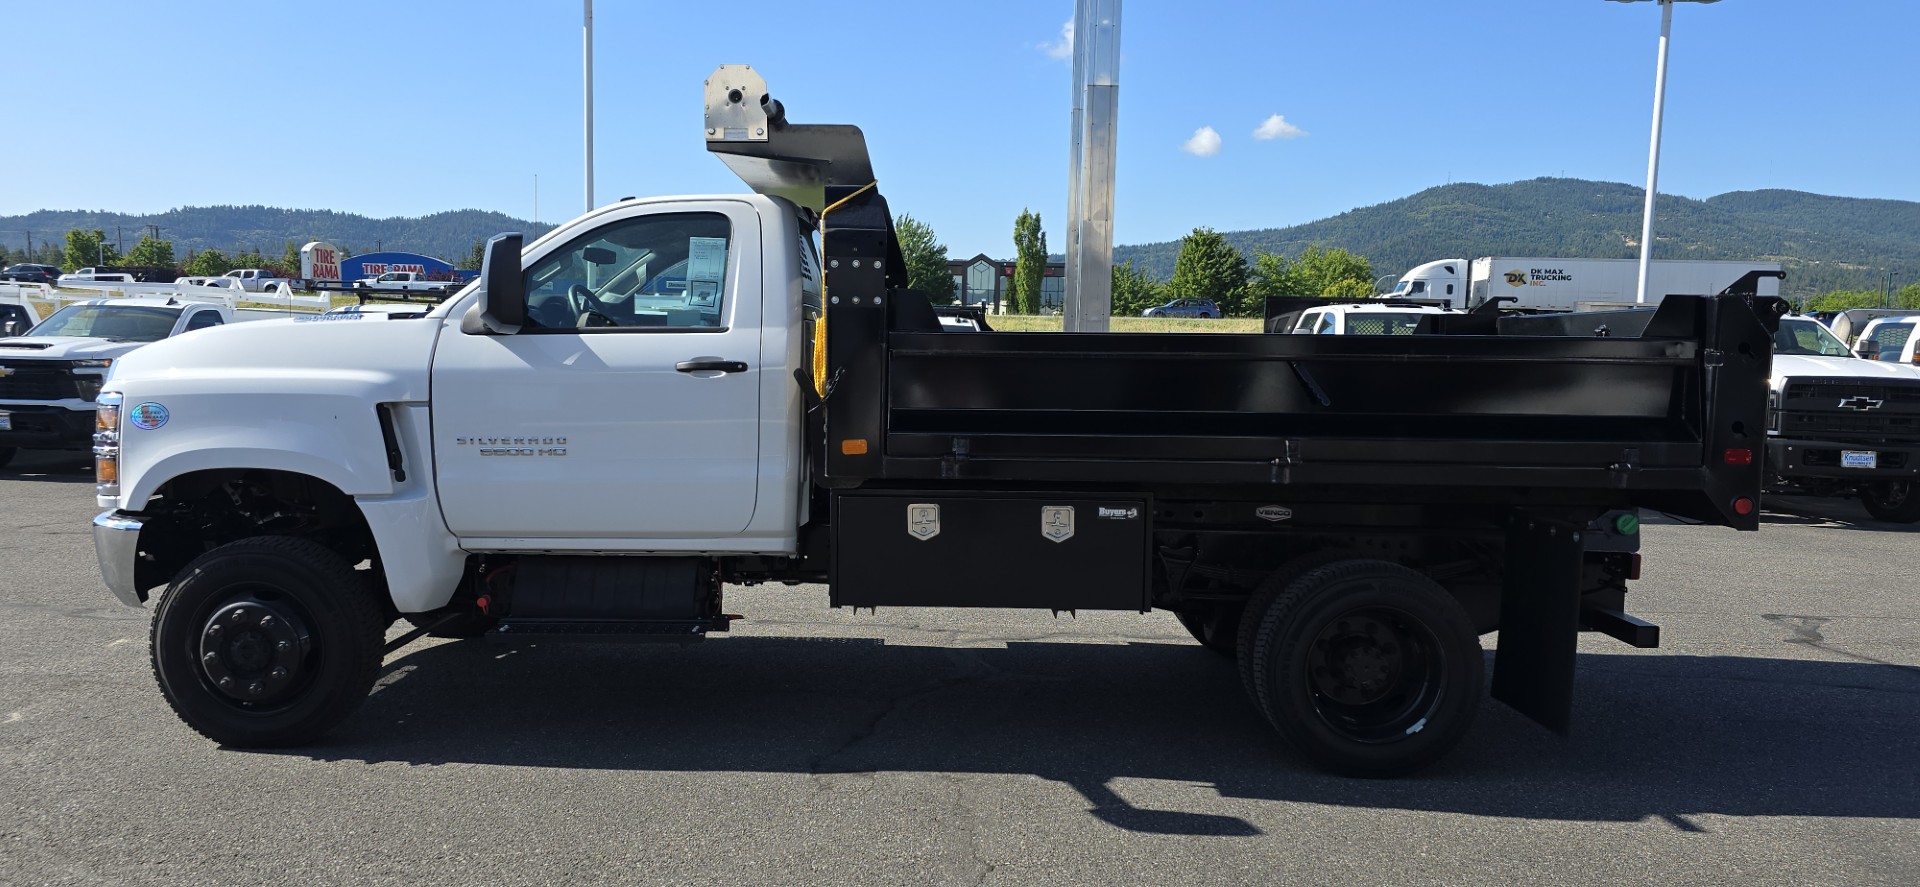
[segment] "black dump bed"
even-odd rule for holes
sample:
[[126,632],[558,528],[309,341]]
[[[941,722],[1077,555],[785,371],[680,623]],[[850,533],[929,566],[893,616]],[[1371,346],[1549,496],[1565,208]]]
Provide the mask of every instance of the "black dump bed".
[[[1422,499],[1451,495],[1592,501],[1578,491],[1606,491],[1607,499],[1742,528],[1755,528],[1771,349],[1767,320],[1779,312],[1776,302],[1724,297],[1671,297],[1620,336],[1603,322],[1574,316],[1494,322],[1414,336],[1281,336],[1253,334],[952,333],[930,331],[908,311],[842,303],[829,307],[831,368],[839,377],[824,407],[824,476],[842,482],[933,479],[1050,484],[1086,482],[1150,489],[1179,485],[1371,487]],[[895,290],[896,306],[917,297]]]

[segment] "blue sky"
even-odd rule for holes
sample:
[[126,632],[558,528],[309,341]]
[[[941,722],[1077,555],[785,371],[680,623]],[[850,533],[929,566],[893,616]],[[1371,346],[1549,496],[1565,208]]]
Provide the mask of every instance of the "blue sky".
[[[557,222],[583,209],[580,0],[283,2],[9,2],[6,30],[51,41],[10,53],[15,115],[38,100],[63,122],[30,130],[11,128],[0,149],[0,216],[47,208],[155,212],[182,205],[261,204],[393,216],[475,207],[532,217],[537,174],[540,218]],[[1643,182],[1659,14],[1654,4],[1572,0],[1307,2],[1303,0],[1132,0],[1123,17],[1116,238],[1121,244],[1175,239],[1197,225],[1229,230],[1298,224],[1451,181],[1504,182],[1546,175]],[[954,255],[1010,255],[1013,219],[1024,206],[1041,212],[1056,251],[1063,243],[1070,73],[1060,43],[1072,0],[980,0],[960,3],[600,0],[596,4],[597,197],[741,191],[741,185],[701,145],[700,82],[720,62],[755,64],[796,122],[856,123],[866,130],[880,183],[895,209],[930,222]],[[1728,0],[1676,8],[1660,190],[1693,197],[1771,187],[1920,201],[1920,1]],[[1218,152],[1202,157],[1182,148],[1204,126],[1218,134]],[[1275,114],[1300,133],[1291,138],[1254,138]]]

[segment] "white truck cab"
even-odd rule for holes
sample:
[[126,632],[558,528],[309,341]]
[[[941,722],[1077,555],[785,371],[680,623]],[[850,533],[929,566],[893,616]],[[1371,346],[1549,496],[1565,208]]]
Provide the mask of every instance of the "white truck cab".
[[1916,355],[1916,345],[1920,343],[1920,338],[1914,335],[1915,330],[1920,328],[1920,314],[1896,317],[1884,317],[1870,321],[1852,345],[1855,355],[1867,360],[1899,363],[1911,365],[1920,364],[1920,355]]
[[1331,335],[1412,335],[1418,327],[1423,317],[1432,315],[1463,314],[1463,311],[1423,305],[1363,303],[1328,305],[1303,311],[1288,333],[1294,334]]
[[1904,361],[1862,359],[1813,317],[1784,317],[1775,336],[1766,459],[1776,489],[1817,496],[1857,496],[1871,515],[1880,520],[1902,523],[1920,522],[1920,367]]

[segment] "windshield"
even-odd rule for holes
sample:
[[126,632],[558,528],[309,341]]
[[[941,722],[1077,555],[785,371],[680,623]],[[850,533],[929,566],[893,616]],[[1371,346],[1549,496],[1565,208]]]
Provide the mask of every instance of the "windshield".
[[1780,324],[1780,330],[1773,334],[1773,354],[1803,354],[1814,357],[1849,357],[1853,354],[1817,321],[1807,320],[1782,320]]
[[44,337],[65,336],[99,338],[123,341],[152,342],[166,338],[179,318],[179,310],[161,307],[112,305],[69,305],[55,313],[29,332],[27,336]]
[[1351,335],[1412,335],[1424,314],[1418,313],[1372,312],[1361,313],[1357,312],[1348,315],[1346,319],[1347,333]]
[[1410,284],[1410,281],[1403,279],[1396,283],[1395,287],[1390,291],[1396,294],[1403,293],[1407,290]]

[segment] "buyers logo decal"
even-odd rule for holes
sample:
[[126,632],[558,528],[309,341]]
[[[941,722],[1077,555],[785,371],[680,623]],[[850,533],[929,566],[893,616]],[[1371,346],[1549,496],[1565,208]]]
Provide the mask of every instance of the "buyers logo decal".
[[145,430],[155,430],[164,426],[168,421],[170,417],[169,411],[161,404],[154,402],[145,402],[135,406],[130,415],[131,420],[136,427]]

